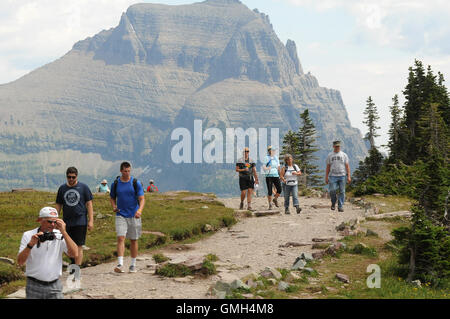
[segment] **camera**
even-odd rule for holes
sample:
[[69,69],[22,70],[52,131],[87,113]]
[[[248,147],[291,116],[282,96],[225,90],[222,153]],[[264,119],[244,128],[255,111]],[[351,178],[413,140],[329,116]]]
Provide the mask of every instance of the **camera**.
[[43,234],[38,236],[40,242],[44,242],[48,240],[55,240],[56,238],[56,237],[54,232],[44,232]]

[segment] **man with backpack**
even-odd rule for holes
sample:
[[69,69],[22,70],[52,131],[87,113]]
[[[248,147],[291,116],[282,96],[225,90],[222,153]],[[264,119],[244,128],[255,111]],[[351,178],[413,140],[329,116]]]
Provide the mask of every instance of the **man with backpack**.
[[123,162],[120,166],[121,175],[116,178],[111,186],[110,200],[113,210],[116,214],[115,224],[117,236],[117,246],[118,264],[113,271],[119,273],[123,273],[123,259],[125,248],[125,238],[129,238],[131,242],[130,244],[131,264],[128,271],[135,274],[136,270],[136,259],[138,252],[138,240],[142,231],[141,215],[144,208],[145,202],[143,187],[141,183],[131,175],[131,164],[128,162]]

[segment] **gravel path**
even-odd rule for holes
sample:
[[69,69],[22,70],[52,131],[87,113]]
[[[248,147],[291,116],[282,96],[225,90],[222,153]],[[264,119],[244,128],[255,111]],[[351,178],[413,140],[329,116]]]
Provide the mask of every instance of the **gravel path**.
[[[278,246],[288,242],[311,243],[314,237],[339,237],[335,228],[340,222],[364,216],[364,211],[346,202],[344,214],[329,210],[329,199],[300,197],[300,207],[304,210],[298,216],[292,206],[290,215],[284,215],[284,208],[280,207],[281,214],[263,217],[244,218],[230,229],[223,229],[207,238],[189,245],[177,245],[165,248],[159,251],[171,258],[180,258],[203,255],[210,253],[216,254],[220,260],[217,264],[219,273],[207,279],[191,278],[163,278],[153,275],[154,270],[153,266],[154,262],[150,255],[140,255],[137,263],[138,273],[132,273],[117,274],[112,271],[117,262],[108,263],[82,269],[82,291],[67,293],[64,298],[214,298],[206,294],[208,290],[217,280],[234,277],[242,277],[253,272],[259,272],[267,266],[285,268],[289,268],[300,253],[306,251],[312,251],[311,246],[282,248]],[[260,210],[267,210],[267,198],[253,198],[253,208]],[[239,198],[220,199],[228,207],[236,209],[239,205]],[[127,256],[125,260],[126,270],[130,260]],[[323,206],[318,208],[313,208],[314,205]],[[63,283],[67,275],[63,274]]]

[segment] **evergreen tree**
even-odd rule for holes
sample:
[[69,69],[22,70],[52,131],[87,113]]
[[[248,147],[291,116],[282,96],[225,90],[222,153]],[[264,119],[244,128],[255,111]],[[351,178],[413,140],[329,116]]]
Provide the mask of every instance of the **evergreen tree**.
[[280,154],[291,154],[293,157],[294,162],[299,163],[299,140],[298,135],[294,132],[290,130],[284,135],[282,149],[282,153]]
[[398,95],[396,94],[392,100],[393,104],[390,107],[391,118],[391,122],[390,127],[388,132],[389,138],[388,144],[389,152],[389,162],[394,163],[402,158],[401,154],[403,150],[403,143],[402,129],[403,125],[402,112],[399,105]]
[[368,129],[368,133],[366,135],[365,139],[369,141],[372,149],[373,148],[375,147],[375,138],[379,136],[376,132],[381,127],[376,126],[376,123],[379,119],[377,109],[370,95],[366,102],[367,106],[364,112],[365,117],[365,121],[362,122],[367,125]]
[[318,168],[318,165],[315,164],[319,157],[312,155],[319,150],[315,144],[316,140],[316,130],[314,125],[309,115],[308,108],[302,113],[300,114],[303,124],[299,129],[297,134],[299,143],[298,151],[301,171],[306,177],[306,186],[317,186],[322,184],[322,177],[317,175],[321,172]]

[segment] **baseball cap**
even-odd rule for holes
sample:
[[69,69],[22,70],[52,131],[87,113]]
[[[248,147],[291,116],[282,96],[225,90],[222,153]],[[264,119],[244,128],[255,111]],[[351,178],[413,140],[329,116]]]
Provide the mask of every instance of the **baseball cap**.
[[341,144],[341,142],[339,141],[333,141],[333,146],[340,146]]
[[107,180],[105,179],[101,181],[101,184],[107,184]]
[[41,209],[39,213],[39,218],[56,218],[58,217],[58,213],[56,209],[52,207],[45,207]]

